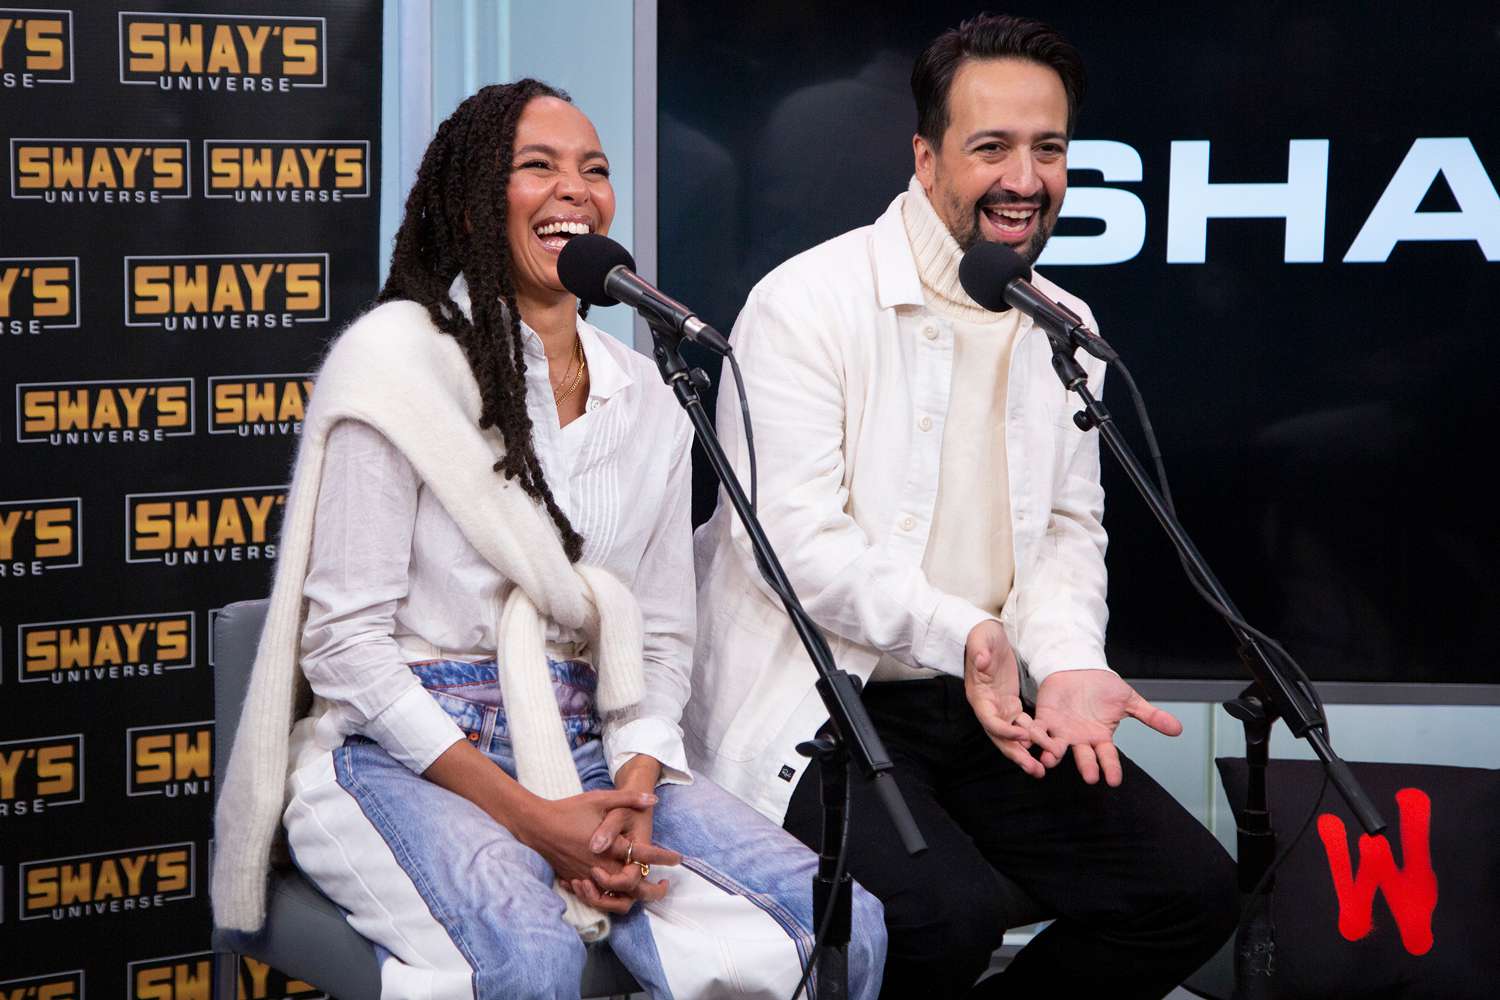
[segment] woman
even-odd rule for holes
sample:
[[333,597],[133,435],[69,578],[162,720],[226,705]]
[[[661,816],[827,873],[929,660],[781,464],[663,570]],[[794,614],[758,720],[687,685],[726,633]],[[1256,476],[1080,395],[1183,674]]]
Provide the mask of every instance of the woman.
[[[695,608],[689,517],[690,428],[649,362],[586,323],[556,275],[556,257],[572,234],[607,231],[615,209],[607,162],[591,123],[561,93],[533,80],[481,89],[438,128],[409,197],[381,304],[339,337],[320,372],[293,479],[271,607],[216,818],[215,917],[220,926],[254,930],[264,919],[264,872],[281,817],[293,859],[381,954],[384,997],[576,997],[586,941],[603,936],[652,997],[789,996],[810,945],[812,855],[765,818],[687,770],[677,722],[688,691]],[[885,948],[879,903],[856,894],[851,996],[875,996]]]

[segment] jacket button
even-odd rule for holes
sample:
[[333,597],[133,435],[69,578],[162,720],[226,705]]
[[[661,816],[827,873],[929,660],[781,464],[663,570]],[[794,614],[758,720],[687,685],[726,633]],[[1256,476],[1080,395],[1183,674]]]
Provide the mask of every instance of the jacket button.
[[918,427],[923,431],[928,431],[933,427],[933,422],[930,416],[924,415],[918,420]]
[[906,516],[901,519],[900,526],[903,531],[911,531],[915,526],[915,519],[910,516]]
[[938,335],[938,331],[934,326],[926,325],[921,330],[923,337],[930,341],[935,340]]

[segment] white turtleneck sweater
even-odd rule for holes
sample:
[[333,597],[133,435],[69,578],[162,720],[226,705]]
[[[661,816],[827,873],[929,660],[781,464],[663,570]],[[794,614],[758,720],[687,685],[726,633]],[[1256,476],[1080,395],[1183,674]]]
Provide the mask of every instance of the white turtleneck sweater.
[[[983,309],[962,290],[957,273],[963,253],[914,176],[901,211],[928,309],[954,334],[952,388],[943,431],[938,489],[931,530],[921,566],[932,585],[998,617],[1013,583],[1014,561],[1004,419],[1011,350],[1021,321],[1018,310],[996,313]],[[910,665],[883,655],[870,678],[874,681],[906,680],[940,676],[940,671]]]

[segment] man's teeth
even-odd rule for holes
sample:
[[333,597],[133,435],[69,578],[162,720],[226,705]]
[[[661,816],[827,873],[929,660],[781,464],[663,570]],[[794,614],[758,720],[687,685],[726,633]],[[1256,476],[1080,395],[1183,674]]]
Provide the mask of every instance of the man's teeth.
[[579,222],[553,222],[536,227],[534,232],[540,237],[556,234],[581,235],[589,233],[591,230],[588,224]]
[[991,212],[1004,218],[1019,220],[1027,220],[1035,213],[1035,209],[1023,209],[991,208]]

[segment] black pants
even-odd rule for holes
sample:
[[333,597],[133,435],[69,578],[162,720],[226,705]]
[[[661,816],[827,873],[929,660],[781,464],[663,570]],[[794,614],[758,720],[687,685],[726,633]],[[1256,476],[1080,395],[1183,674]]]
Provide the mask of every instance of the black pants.
[[[1216,840],[1139,767],[1122,757],[1124,781],[1120,788],[1084,784],[1069,757],[1040,780],[1028,777],[1002,756],[979,727],[957,678],[870,684],[864,702],[894,761],[896,780],[929,846],[920,858],[906,856],[879,801],[864,780],[854,779],[849,870],[884,905],[890,943],[881,998],[1082,996],[1161,998],[1211,956],[1233,931],[1238,903],[1233,864]],[[999,974],[974,987],[1008,926],[1019,923],[1015,899],[996,874],[1002,872],[1056,919]],[[784,822],[788,830],[815,850],[820,846],[819,778],[815,764],[803,772]]]

